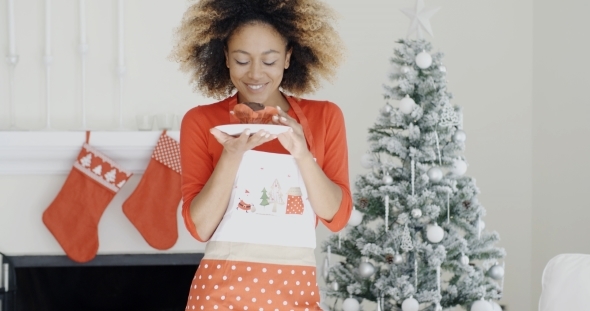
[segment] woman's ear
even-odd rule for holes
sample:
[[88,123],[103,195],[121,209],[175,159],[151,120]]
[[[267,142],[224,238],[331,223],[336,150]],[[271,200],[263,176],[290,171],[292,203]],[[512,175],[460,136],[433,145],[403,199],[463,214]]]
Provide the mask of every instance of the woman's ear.
[[286,53],[285,64],[285,69],[288,69],[290,65],[290,58],[292,54],[292,48],[289,48]]

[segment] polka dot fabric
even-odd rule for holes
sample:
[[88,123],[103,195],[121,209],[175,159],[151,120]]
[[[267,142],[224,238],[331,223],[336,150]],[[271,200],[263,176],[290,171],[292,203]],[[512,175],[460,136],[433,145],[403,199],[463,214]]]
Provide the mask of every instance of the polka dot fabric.
[[180,156],[180,148],[179,143],[164,133],[160,137],[153,153],[152,154],[152,158],[165,165],[178,173],[181,173]]
[[298,187],[294,187],[289,189],[287,199],[286,214],[296,214],[300,215],[303,214],[304,208],[301,189]]
[[319,292],[317,284],[315,267],[309,266],[301,266],[218,260],[207,260],[203,259],[192,282],[186,309],[191,310],[217,310],[286,311],[302,311],[319,310]]

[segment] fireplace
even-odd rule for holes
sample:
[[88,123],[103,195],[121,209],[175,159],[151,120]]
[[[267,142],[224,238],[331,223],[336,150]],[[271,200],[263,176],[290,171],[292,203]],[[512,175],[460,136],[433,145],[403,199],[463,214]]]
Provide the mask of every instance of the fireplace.
[[154,311],[178,311],[185,310],[189,287],[203,254],[167,254],[99,255],[93,260],[84,264],[75,263],[64,256],[15,256],[9,257],[14,273],[11,277],[11,288],[0,311],[62,311],[66,310],[105,311],[131,310]]

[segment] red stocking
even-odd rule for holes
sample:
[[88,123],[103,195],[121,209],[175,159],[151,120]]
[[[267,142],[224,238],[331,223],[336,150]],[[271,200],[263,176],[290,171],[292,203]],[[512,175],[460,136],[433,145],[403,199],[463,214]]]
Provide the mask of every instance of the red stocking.
[[137,187],[131,195],[123,204],[123,211],[151,247],[162,250],[171,248],[176,242],[178,237],[177,220],[177,211],[181,198],[180,152],[178,142],[166,135],[165,130],[160,137],[144,174]]
[[87,139],[62,188],[48,208],[43,212],[43,222],[57,240],[66,253],[68,257],[77,262],[87,262],[94,258],[98,250],[98,223],[105,209],[118,191],[130,177],[131,173],[121,168],[111,160],[88,144],[89,132],[87,132]]

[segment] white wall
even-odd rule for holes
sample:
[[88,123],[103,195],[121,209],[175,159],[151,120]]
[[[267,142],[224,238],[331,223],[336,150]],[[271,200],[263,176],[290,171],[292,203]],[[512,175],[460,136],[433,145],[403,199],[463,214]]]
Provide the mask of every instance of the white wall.
[[[532,310],[530,285],[531,273],[531,191],[532,29],[532,1],[477,2],[465,0],[451,0],[441,3],[427,0],[427,6],[443,5],[442,10],[431,19],[435,35],[432,41],[436,49],[446,53],[445,63],[448,69],[449,88],[455,95],[454,103],[464,107],[464,123],[468,136],[466,156],[470,164],[468,175],[476,177],[482,192],[480,200],[488,209],[487,228],[498,231],[503,238],[500,245],[508,250],[504,303],[512,310]],[[367,128],[372,125],[379,108],[383,106],[382,87],[396,40],[405,36],[410,21],[398,9],[413,6],[414,1],[365,0],[361,1],[329,0],[330,4],[341,14],[340,31],[348,48],[348,58],[336,81],[310,97],[332,100],[342,106],[347,124],[351,180],[362,171],[359,160],[366,147]],[[212,101],[192,92],[185,77],[166,58],[170,49],[172,28],[177,25],[186,5],[186,1],[127,0],[127,69],[124,112],[126,126],[133,127],[136,113],[172,112],[181,114],[191,107]],[[0,176],[0,236],[5,237],[8,231],[12,238],[0,238],[0,249],[13,253],[21,253],[23,243],[35,243],[40,252],[59,252],[59,248],[40,221],[41,214],[61,186],[66,176]],[[113,129],[116,124],[116,96],[115,72],[116,54],[115,1],[88,0],[88,39],[89,43],[87,101],[90,127],[100,129]],[[22,0],[17,3],[17,49],[21,59],[17,69],[17,120],[20,127],[27,129],[41,128],[44,124],[42,46],[43,38],[43,6],[40,0]],[[77,7],[71,0],[53,0],[55,15],[54,38],[53,123],[62,130],[80,127],[77,45]],[[100,226],[100,242],[116,240],[107,228],[118,228],[126,235],[112,252],[127,246],[138,252],[151,251],[122,215],[119,205],[126,195],[122,194],[107,209]],[[0,62],[0,128],[7,126],[7,70],[5,62]],[[12,225],[12,220],[34,222],[41,228],[34,236]],[[198,246],[184,232],[176,251],[199,250]],[[0,50],[6,51],[6,24],[0,22]],[[5,16],[5,0],[0,3],[0,16]],[[329,233],[322,227],[319,234],[320,241]]]
[[550,259],[560,253],[590,253],[590,245],[588,241],[590,212],[589,205],[585,196],[590,185],[590,164],[588,160],[590,156],[590,123],[588,119],[590,108],[587,92],[590,82],[590,61],[585,53],[590,47],[590,38],[587,31],[590,27],[590,23],[586,14],[590,9],[590,2],[570,0],[558,2],[541,0],[534,3],[534,80],[533,98],[534,102],[533,117],[533,201],[534,205],[533,220],[533,248],[532,275],[533,303],[537,304],[541,289],[541,279],[543,268]]

